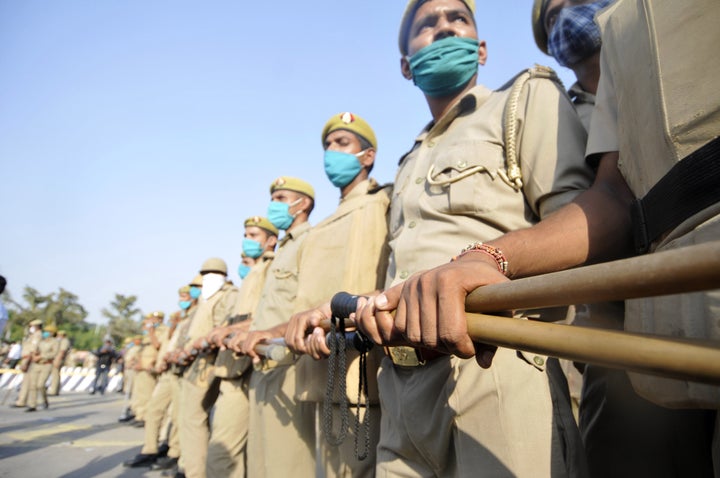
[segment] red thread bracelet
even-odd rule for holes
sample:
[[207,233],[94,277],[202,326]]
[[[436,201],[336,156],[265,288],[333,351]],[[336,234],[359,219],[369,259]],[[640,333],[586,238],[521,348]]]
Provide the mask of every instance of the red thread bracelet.
[[452,262],[470,252],[479,252],[484,253],[490,256],[495,260],[498,270],[505,275],[507,275],[508,269],[508,262],[506,257],[501,250],[491,245],[480,242],[474,242],[465,247],[458,255],[452,258]]

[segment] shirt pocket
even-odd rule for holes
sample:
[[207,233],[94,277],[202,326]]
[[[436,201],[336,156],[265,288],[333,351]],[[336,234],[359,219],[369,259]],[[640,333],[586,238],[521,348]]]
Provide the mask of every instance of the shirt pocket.
[[275,281],[273,295],[291,301],[295,299],[297,293],[298,277],[297,269],[286,268],[274,268],[272,271]]
[[499,176],[498,172],[504,172],[504,153],[501,145],[484,142],[474,142],[470,141],[450,146],[432,158],[426,177],[426,190],[431,202],[439,212],[454,214],[476,214],[494,210],[498,204],[494,187],[508,187]]

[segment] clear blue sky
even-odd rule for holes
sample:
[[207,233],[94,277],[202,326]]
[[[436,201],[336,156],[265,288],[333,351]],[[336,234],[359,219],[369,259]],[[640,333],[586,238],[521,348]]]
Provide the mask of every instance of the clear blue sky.
[[[137,296],[141,310],[176,310],[177,288],[191,280],[206,257],[224,257],[237,284],[244,218],[266,212],[271,181],[280,175],[298,176],[313,184],[318,195],[310,223],[316,223],[335,209],[339,195],[323,174],[320,132],[328,117],[349,110],[365,118],[374,127],[379,144],[374,176],[381,182],[393,182],[398,160],[430,117],[422,93],[400,75],[397,31],[405,0],[230,1],[144,0],[6,0],[0,4],[0,268],[16,301],[27,284],[46,294],[61,287],[78,294],[92,322],[106,322],[99,312],[118,293]],[[481,67],[480,81],[493,89],[535,62],[553,66],[569,87],[573,75],[536,49],[530,27],[531,0],[478,1],[478,30],[488,44],[488,65]]]

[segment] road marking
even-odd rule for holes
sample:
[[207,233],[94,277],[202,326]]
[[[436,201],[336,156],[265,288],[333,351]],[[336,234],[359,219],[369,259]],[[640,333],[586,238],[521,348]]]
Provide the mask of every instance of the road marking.
[[52,428],[15,432],[5,432],[0,440],[0,446],[26,447],[30,446],[34,447],[40,445],[53,446],[69,446],[81,448],[110,447],[117,447],[138,446],[137,440],[131,441],[82,439],[68,440],[67,437],[59,437],[55,435],[71,432],[86,431],[92,429],[93,425],[82,425],[60,424],[52,426]]

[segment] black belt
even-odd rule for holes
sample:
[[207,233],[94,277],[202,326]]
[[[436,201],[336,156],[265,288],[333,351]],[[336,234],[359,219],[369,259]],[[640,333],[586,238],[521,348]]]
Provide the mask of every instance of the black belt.
[[720,136],[716,138],[689,155],[678,163],[654,185],[650,191],[641,199],[636,199],[631,207],[636,251],[640,254],[648,252],[651,244],[666,232],[676,227],[689,217],[720,201]]
[[250,319],[250,314],[240,314],[242,315],[237,315],[230,317],[227,321],[227,325],[232,325],[238,323],[243,322],[249,319]]

